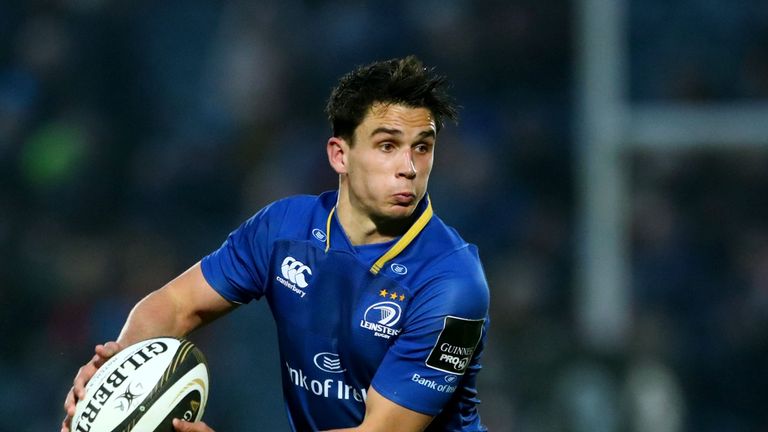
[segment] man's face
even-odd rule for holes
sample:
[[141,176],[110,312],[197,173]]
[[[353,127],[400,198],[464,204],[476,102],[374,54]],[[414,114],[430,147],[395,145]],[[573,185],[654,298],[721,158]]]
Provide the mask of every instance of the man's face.
[[412,215],[418,203],[425,195],[429,176],[432,168],[436,133],[436,124],[431,112],[425,108],[413,108],[398,104],[374,104],[354,133],[354,144],[348,149],[347,170],[348,186],[353,206],[374,218],[395,219],[405,218]]

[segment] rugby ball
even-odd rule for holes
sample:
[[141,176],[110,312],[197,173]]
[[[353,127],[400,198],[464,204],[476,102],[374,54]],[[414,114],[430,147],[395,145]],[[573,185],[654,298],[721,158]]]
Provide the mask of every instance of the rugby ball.
[[146,340],[127,347],[108,360],[94,375],[87,384],[85,397],[77,403],[71,426],[72,432],[173,432],[172,419],[178,418],[190,421],[201,420],[207,400],[209,384],[207,363],[201,351],[188,340],[166,337]]

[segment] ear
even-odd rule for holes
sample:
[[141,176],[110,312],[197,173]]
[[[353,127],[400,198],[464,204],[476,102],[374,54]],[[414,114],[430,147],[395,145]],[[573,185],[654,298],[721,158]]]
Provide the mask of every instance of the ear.
[[327,149],[328,159],[331,166],[338,174],[347,174],[347,158],[349,150],[349,147],[347,143],[344,139],[337,137],[330,137],[327,143]]

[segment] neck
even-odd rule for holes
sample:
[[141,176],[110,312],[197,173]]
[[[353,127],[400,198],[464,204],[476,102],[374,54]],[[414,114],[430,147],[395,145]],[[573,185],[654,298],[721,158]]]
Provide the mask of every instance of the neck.
[[386,242],[404,234],[412,224],[416,215],[407,218],[395,220],[375,216],[359,202],[353,199],[346,188],[340,186],[336,211],[336,215],[339,221],[351,243],[355,246]]

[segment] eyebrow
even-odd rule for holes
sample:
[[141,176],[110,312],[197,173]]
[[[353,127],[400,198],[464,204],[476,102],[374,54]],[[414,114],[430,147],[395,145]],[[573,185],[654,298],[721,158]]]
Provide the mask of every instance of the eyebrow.
[[[371,132],[370,136],[372,137],[380,133],[384,133],[392,135],[403,135],[403,132],[399,129],[383,127],[378,127]],[[418,135],[422,138],[430,137],[434,137],[437,135],[433,129],[423,131]]]

